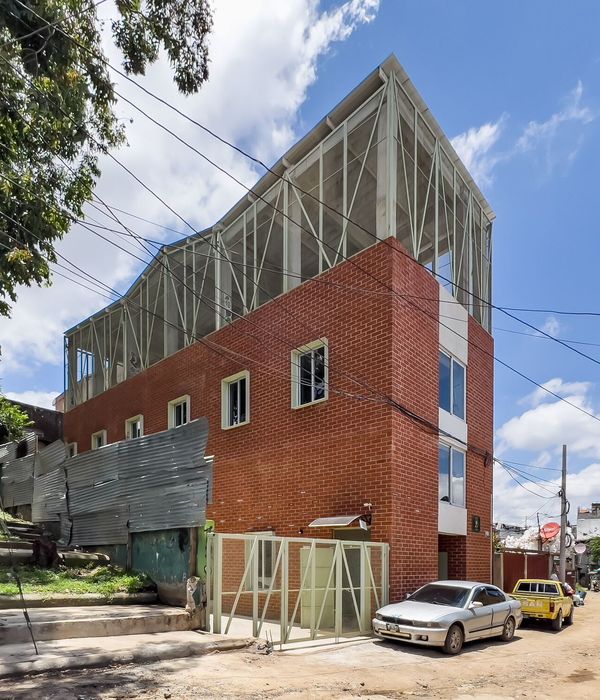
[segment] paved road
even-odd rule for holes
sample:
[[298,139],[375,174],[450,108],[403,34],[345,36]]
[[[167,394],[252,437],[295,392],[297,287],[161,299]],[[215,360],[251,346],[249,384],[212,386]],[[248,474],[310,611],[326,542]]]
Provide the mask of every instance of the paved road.
[[151,664],[41,676],[15,681],[4,680],[0,686],[0,698],[20,700],[74,700],[142,698],[150,700],[212,698],[309,700],[369,698],[373,700],[414,697],[499,700],[509,698],[571,698],[581,700],[600,697],[600,596],[589,593],[587,606],[576,609],[576,624],[557,633],[541,625],[529,626],[519,631],[514,641],[508,644],[492,641],[467,645],[460,657],[446,657],[437,652],[372,640],[355,641],[349,644],[264,655],[257,651],[237,652]]

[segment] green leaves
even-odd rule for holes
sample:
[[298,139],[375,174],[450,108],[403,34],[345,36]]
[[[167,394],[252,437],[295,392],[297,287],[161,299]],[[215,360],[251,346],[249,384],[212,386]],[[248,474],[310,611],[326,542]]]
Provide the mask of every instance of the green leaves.
[[[69,229],[75,219],[82,217],[84,204],[91,200],[99,173],[98,155],[124,144],[125,133],[114,112],[116,98],[101,43],[100,23],[92,0],[38,0],[30,10],[21,0],[4,0],[0,5],[0,314],[8,315],[19,284],[46,283],[51,280],[47,260],[54,260],[54,245]],[[208,76],[207,37],[213,25],[208,0],[117,0],[118,15],[112,23],[114,41],[123,53],[123,66],[128,73],[143,75],[148,65],[157,60],[161,46],[170,60],[176,85],[185,95],[197,91]]]
[[23,435],[25,429],[33,424],[27,415],[17,406],[4,397],[0,395],[0,444],[20,439]]

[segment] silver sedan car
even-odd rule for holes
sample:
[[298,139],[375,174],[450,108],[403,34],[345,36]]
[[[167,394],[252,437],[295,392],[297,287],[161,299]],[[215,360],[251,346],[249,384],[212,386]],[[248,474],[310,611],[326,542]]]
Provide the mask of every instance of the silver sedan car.
[[510,641],[523,620],[520,603],[493,585],[466,581],[438,581],[425,585],[399,603],[387,605],[377,611],[373,624],[373,632],[381,638],[404,641],[416,644],[439,647],[449,654],[460,653],[464,642],[496,636],[505,641]]

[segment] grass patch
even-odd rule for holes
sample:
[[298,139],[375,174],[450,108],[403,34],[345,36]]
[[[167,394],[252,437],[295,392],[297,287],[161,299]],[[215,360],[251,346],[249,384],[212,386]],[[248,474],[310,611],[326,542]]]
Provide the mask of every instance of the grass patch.
[[[52,594],[56,593],[73,594],[97,593],[109,599],[117,593],[135,593],[155,589],[154,583],[147,575],[135,572],[126,572],[116,566],[98,566],[93,568],[65,569],[54,570],[31,566],[18,566],[17,570],[23,589],[23,593],[33,593]],[[14,576],[10,567],[0,565],[0,595],[18,595],[19,591]]]
[[33,525],[31,522],[12,515],[5,511],[0,508],[0,520],[4,520],[7,524],[14,524]]

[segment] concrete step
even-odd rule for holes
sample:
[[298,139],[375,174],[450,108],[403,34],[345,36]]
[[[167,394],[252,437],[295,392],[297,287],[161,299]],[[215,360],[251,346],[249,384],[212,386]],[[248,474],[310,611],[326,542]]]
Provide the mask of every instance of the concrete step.
[[[200,609],[191,615],[181,608],[158,605],[106,605],[102,606],[38,608],[28,610],[35,639],[40,641],[121,635],[129,635],[194,630],[200,627]],[[0,645],[30,642],[30,635],[22,609],[0,610]],[[0,657],[4,650],[0,649]]]
[[116,664],[153,662],[245,648],[257,641],[251,638],[241,638],[190,631],[147,634],[133,634],[125,636],[114,636],[92,637],[37,642],[38,652],[37,656],[31,643],[13,643],[3,646],[0,651],[0,678],[4,677],[90,667],[101,667]]
[[11,540],[0,540],[0,550],[11,550],[23,549],[27,550],[32,551],[32,544],[19,539],[13,539]]

